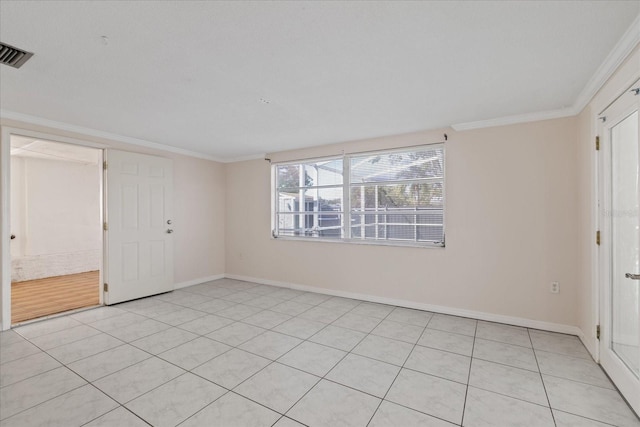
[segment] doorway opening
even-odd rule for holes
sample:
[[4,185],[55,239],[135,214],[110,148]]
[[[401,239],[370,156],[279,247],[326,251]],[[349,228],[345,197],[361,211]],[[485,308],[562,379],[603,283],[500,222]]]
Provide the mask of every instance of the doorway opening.
[[100,272],[102,261],[102,226],[101,222],[102,196],[102,150],[83,146],[12,134],[10,140],[11,307],[11,325],[59,313],[100,304]]

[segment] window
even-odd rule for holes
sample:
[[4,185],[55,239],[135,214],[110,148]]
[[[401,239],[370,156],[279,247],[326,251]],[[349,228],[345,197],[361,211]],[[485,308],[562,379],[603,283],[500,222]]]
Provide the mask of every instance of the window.
[[349,155],[343,157],[274,165],[275,188],[274,219],[273,237],[303,237],[333,240],[378,242],[444,246],[444,146],[439,144],[410,149]]

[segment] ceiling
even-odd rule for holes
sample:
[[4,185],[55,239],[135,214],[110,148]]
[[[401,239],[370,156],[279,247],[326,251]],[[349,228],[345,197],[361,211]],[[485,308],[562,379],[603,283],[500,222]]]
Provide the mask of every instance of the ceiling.
[[0,41],[36,53],[20,70],[0,65],[0,107],[5,118],[26,115],[137,141],[157,143],[228,161],[282,150],[368,138],[522,115],[557,116],[574,112],[592,81],[618,42],[638,21],[640,1],[504,1],[346,2],[64,1],[4,1],[0,2]]

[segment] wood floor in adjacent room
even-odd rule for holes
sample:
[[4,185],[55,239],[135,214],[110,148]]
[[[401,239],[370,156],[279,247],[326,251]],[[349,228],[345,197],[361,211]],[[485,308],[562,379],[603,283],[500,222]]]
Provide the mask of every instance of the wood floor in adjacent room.
[[12,324],[70,310],[99,304],[99,271],[92,271],[83,273],[12,283],[12,308],[11,312]]

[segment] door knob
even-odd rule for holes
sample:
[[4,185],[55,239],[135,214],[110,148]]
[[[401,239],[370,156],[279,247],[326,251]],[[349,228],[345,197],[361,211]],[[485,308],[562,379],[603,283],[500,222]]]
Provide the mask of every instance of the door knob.
[[173,233],[174,230],[172,229],[167,229],[166,233],[167,232],[169,234]]
[[640,280],[640,274],[638,274],[627,273],[626,272],[625,277],[632,280]]

